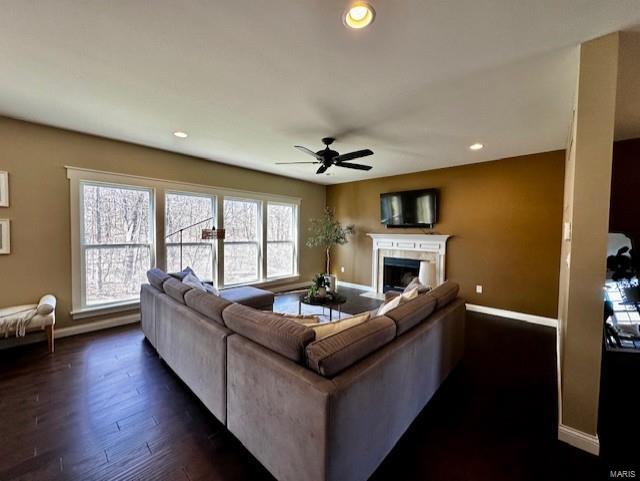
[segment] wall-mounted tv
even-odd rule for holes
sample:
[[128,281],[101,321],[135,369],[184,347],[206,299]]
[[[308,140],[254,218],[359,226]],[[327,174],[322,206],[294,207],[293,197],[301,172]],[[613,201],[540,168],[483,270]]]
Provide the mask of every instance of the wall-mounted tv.
[[385,193],[380,194],[380,203],[381,223],[389,227],[432,227],[437,221],[438,193],[438,189],[425,189],[421,190],[416,190],[399,192]]

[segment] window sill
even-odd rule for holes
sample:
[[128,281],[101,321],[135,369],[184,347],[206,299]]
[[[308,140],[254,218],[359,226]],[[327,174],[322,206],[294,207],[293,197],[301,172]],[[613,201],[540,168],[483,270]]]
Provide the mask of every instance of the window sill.
[[252,282],[232,284],[228,285],[224,285],[221,290],[229,289],[239,287],[250,286],[258,288],[264,287],[268,287],[282,284],[288,282],[298,281],[300,278],[300,274],[296,274],[289,276],[285,276]]
[[139,300],[130,301],[121,303],[97,306],[74,310],[70,314],[73,320],[78,320],[105,315],[133,310],[139,308],[140,304]]

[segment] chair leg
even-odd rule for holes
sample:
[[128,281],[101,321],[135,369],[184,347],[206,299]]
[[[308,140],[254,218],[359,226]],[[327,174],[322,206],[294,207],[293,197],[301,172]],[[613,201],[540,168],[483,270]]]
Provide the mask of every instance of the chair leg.
[[49,325],[45,327],[48,343],[48,349],[49,353],[53,353],[54,351],[54,327],[53,325]]

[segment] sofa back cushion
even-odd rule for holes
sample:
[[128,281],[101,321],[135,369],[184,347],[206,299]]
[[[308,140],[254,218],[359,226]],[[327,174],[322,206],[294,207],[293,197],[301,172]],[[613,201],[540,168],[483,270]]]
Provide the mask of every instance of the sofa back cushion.
[[413,299],[403,303],[387,312],[386,316],[392,319],[396,324],[397,330],[396,335],[400,335],[414,327],[428,317],[436,308],[437,301],[436,298],[428,294],[420,294]]
[[172,277],[168,277],[163,284],[163,288],[165,293],[175,300],[183,304],[185,303],[184,296],[188,291],[192,289],[191,287]]
[[304,348],[315,339],[315,332],[309,327],[305,326],[300,323],[282,316],[276,315],[268,311],[262,311],[246,306],[238,304],[232,304],[223,310],[222,315],[225,325],[232,330],[241,335],[296,362],[302,362],[304,358]]
[[335,334],[318,340],[309,344],[306,349],[307,366],[319,374],[326,377],[332,377],[378,349],[393,340],[396,334],[396,323],[388,317],[381,316],[359,324]]
[[436,300],[436,309],[441,309],[452,301],[457,297],[459,290],[459,286],[457,283],[450,281],[445,282],[429,292],[427,295],[433,296]]
[[150,284],[158,290],[163,291],[163,284],[170,276],[165,272],[158,268],[154,268],[147,271],[147,277]]
[[232,303],[214,294],[195,288],[185,292],[184,299],[186,305],[204,316],[213,320],[222,325],[224,325],[224,321],[222,315],[222,311]]

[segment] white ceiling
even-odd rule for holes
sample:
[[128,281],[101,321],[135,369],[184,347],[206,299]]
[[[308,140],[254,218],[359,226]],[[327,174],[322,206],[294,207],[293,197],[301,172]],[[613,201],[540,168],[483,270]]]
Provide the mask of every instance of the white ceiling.
[[[640,0],[563,0],[371,0],[378,13],[374,25],[362,31],[346,30],[339,19],[346,0],[199,0],[81,0],[0,0],[0,113],[11,116],[322,183],[335,183],[563,148],[567,134],[577,73],[577,46],[582,41],[640,23]],[[319,150],[321,137],[342,134],[335,149],[343,152],[368,147],[376,153],[364,160],[375,167],[369,173],[332,167],[330,176],[316,176],[314,166],[276,166],[273,162],[309,160],[292,146],[297,143]],[[170,134],[175,130],[189,131],[189,139],[179,141]],[[474,153],[466,147],[477,140],[487,147]]]

